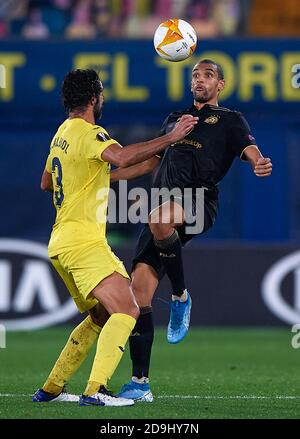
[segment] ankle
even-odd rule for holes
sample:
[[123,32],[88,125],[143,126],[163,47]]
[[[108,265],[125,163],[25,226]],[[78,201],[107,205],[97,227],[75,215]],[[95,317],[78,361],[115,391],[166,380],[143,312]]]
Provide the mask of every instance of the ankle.
[[132,376],[132,380],[134,383],[141,384],[147,384],[149,383],[149,379],[148,377],[144,377],[138,378],[136,376]]
[[51,395],[53,395],[57,396],[62,392],[64,387],[62,386],[56,385],[55,383],[48,381],[47,381],[42,388],[43,391]]
[[102,386],[106,387],[102,383],[93,381],[88,381],[87,385],[84,392],[83,393],[84,396],[91,396],[97,393],[99,393],[98,392]]
[[185,302],[188,298],[188,293],[187,289],[184,289],[183,293],[180,295],[176,295],[172,294],[172,301],[179,300],[181,302]]

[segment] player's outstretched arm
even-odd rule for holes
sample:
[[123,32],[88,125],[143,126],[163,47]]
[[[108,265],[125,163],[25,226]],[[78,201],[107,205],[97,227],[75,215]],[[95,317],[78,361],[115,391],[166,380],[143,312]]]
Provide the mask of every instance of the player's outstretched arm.
[[171,132],[160,137],[149,141],[130,145],[125,148],[123,148],[117,143],[111,145],[104,150],[102,154],[102,158],[103,160],[119,167],[126,168],[149,159],[164,149],[171,144],[185,137],[194,127],[194,126],[198,121],[198,117],[194,117],[190,115],[183,115]]
[[141,163],[125,168],[118,168],[111,171],[110,176],[110,181],[113,182],[121,180],[128,180],[133,179],[152,172],[156,168],[160,162],[159,158],[154,156],[147,160]]
[[244,151],[244,155],[251,164],[254,172],[256,176],[261,177],[267,177],[271,175],[272,171],[272,163],[270,158],[264,158],[257,146],[255,145],[249,145]]
[[47,170],[45,169],[42,175],[41,182],[40,186],[43,191],[46,191],[53,192],[53,188],[52,177],[51,173],[47,172]]

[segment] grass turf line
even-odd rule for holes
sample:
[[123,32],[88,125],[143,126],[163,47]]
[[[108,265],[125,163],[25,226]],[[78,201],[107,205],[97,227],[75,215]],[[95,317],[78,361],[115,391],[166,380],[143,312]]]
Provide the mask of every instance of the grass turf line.
[[[165,329],[157,329],[154,345],[151,372],[151,387],[156,398],[154,404],[137,403],[134,407],[111,408],[81,407],[75,404],[33,404],[29,395],[41,386],[69,335],[71,328],[55,328],[39,331],[7,334],[7,349],[0,349],[0,395],[8,394],[17,396],[0,396],[0,419],[23,418],[137,419],[267,418],[300,418],[300,403],[299,351],[291,347],[292,334],[288,328],[280,329],[214,329],[192,328],[187,338],[179,345],[169,345],[166,341]],[[130,379],[130,363],[128,349],[110,384],[111,390],[118,391],[121,385]],[[91,368],[93,351],[82,367],[72,379],[68,387],[72,393],[81,393]]]

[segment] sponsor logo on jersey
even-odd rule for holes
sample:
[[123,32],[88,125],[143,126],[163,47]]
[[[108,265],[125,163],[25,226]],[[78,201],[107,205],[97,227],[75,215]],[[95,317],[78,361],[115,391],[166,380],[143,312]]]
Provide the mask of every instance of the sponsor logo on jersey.
[[204,121],[205,123],[210,124],[216,124],[219,120],[220,119],[216,116],[211,116],[207,117]]
[[106,134],[102,132],[98,132],[96,137],[98,141],[102,142],[106,142],[106,141],[110,140],[110,137]]

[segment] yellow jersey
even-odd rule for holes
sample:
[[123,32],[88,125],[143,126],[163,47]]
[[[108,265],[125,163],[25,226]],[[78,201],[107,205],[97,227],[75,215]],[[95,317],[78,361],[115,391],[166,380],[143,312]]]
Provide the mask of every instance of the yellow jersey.
[[110,164],[103,161],[101,157],[104,150],[109,146],[117,142],[109,137],[108,133],[100,126],[91,124],[80,118],[75,118],[64,121],[52,139],[46,165],[46,171],[52,174],[53,190],[53,200],[56,210],[56,219],[52,231],[48,247],[49,256],[52,257],[81,244],[94,243],[105,240],[106,232],[106,219],[110,178]]

